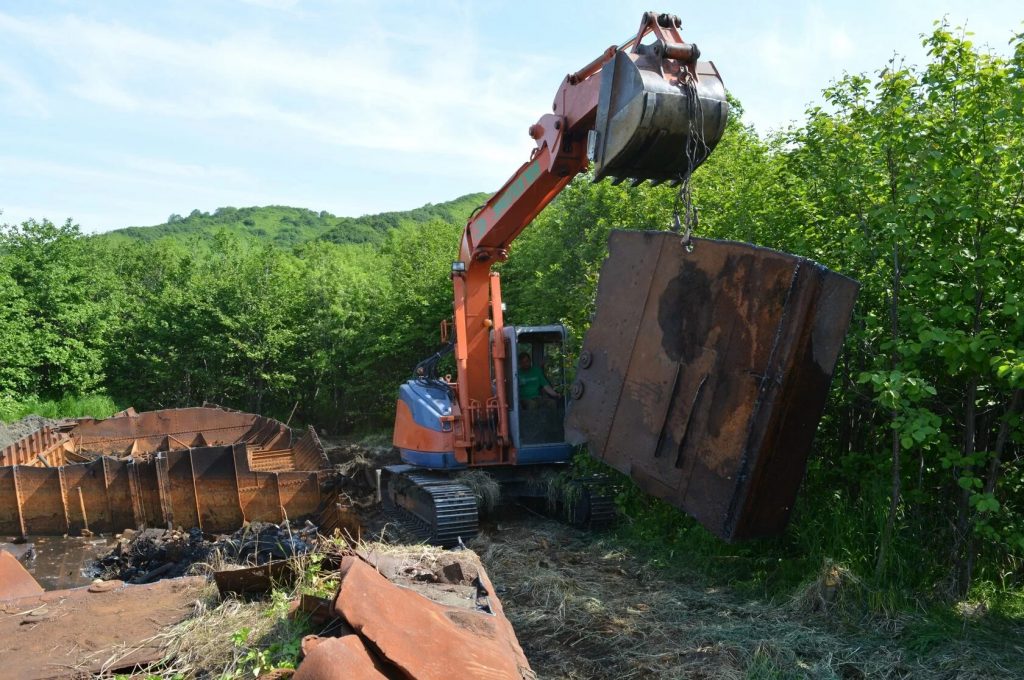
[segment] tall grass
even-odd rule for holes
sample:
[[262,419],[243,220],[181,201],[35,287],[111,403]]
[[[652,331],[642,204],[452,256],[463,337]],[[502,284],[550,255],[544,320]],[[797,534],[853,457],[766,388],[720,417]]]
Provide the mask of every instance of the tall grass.
[[0,421],[12,422],[30,415],[36,415],[52,419],[65,418],[92,417],[100,418],[108,417],[120,409],[111,397],[103,394],[91,394],[87,395],[65,395],[58,400],[30,397],[20,400],[0,397]]

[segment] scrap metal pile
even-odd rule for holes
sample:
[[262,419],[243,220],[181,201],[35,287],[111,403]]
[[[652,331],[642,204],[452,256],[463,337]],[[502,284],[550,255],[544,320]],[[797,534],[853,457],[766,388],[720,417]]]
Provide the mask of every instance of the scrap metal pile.
[[205,532],[230,532],[250,521],[281,522],[322,512],[332,501],[325,489],[329,465],[316,433],[312,428],[299,438],[288,426],[267,417],[219,408],[199,407],[137,413],[131,409],[107,419],[78,419],[46,427],[0,450],[0,534],[24,536],[113,532],[144,527],[196,527]]
[[468,551],[429,553],[408,550],[383,553],[353,553],[342,557],[339,570],[341,581],[333,601],[311,602],[308,598],[295,605],[318,613],[324,623],[335,620],[332,636],[307,636],[301,645],[305,657],[294,676],[295,680],[340,680],[351,678],[393,680],[448,680],[452,678],[491,678],[495,680],[532,680],[536,678],[496,595],[495,590],[475,553]]
[[[327,554],[323,568],[336,574],[337,592],[331,600],[304,595],[292,603],[292,618],[302,618],[320,634],[307,636],[302,643],[303,658],[294,677],[298,680],[332,680],[336,678],[443,680],[453,677],[534,680],[534,675],[491,583],[476,554],[467,550],[447,552],[387,547],[380,551],[360,552],[349,550]],[[0,550],[0,635],[5,640],[4,667],[9,676],[34,680],[139,671],[165,660],[167,629],[188,618],[204,595],[206,577],[194,576],[161,580],[151,584],[129,584],[117,579],[97,581],[86,587],[45,593],[13,555]],[[296,577],[295,561],[276,560],[262,566],[218,571],[215,579],[222,594],[262,592]]]

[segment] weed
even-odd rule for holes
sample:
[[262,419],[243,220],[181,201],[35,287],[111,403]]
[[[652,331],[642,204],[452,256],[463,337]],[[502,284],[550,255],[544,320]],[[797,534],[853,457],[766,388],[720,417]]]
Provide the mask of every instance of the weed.
[[66,395],[56,400],[33,397],[17,400],[8,398],[0,399],[0,421],[12,422],[30,415],[36,415],[51,419],[88,417],[105,418],[120,410],[110,397],[100,394],[90,395]]
[[500,485],[490,474],[482,470],[469,470],[458,474],[455,480],[471,489],[476,497],[479,510],[485,515],[494,511],[500,502],[501,489]]

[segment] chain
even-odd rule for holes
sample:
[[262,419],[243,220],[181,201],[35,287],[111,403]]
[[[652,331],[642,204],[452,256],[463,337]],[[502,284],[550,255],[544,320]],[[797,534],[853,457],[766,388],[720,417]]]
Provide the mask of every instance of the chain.
[[693,204],[689,176],[681,173],[679,188],[676,194],[673,209],[673,219],[671,229],[674,233],[682,233],[682,241],[684,245],[690,245],[692,235],[699,225],[699,216],[697,207]]
[[704,137],[703,110],[698,97],[696,84],[690,71],[684,67],[680,84],[687,102],[687,115],[689,128],[685,143],[686,165],[679,175],[679,188],[674,200],[672,224],[670,228],[674,233],[682,233],[682,244],[688,248],[691,244],[692,233],[699,227],[699,215],[697,207],[693,204],[691,191],[690,178],[697,164],[708,156],[708,148]]

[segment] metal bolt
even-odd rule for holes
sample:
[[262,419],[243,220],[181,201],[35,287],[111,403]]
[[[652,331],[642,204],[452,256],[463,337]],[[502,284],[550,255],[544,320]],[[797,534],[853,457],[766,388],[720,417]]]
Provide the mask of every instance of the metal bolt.
[[571,395],[573,399],[579,400],[583,395],[585,390],[583,381],[575,381],[571,388]]

